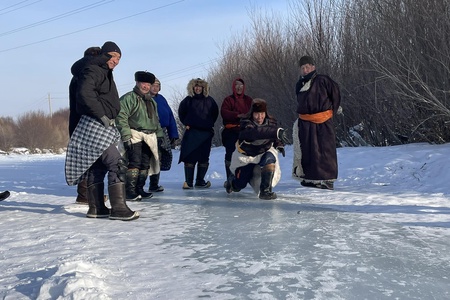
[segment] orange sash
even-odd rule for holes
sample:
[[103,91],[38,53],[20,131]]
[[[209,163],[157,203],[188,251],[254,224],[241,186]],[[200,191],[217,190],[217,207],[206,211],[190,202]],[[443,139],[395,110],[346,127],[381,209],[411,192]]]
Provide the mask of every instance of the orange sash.
[[237,124],[226,124],[225,127],[227,129],[235,128],[241,126]]
[[323,123],[332,118],[333,114],[333,112],[331,109],[329,110],[313,114],[299,114],[299,118],[302,120],[307,121],[314,123],[319,124]]

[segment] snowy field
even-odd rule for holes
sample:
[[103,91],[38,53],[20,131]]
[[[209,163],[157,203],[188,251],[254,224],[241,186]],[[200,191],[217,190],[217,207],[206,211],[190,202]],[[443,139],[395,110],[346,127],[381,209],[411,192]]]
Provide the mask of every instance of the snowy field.
[[450,144],[440,145],[413,144],[380,148],[338,148],[339,178],[333,191],[301,187],[291,176],[292,148],[287,146],[286,158],[280,157],[283,175],[280,184],[274,188],[280,198],[273,201],[259,200],[249,187],[239,193],[226,194],[224,188],[223,148],[213,148],[207,177],[212,183],[212,189],[186,191],[181,189],[184,178],[182,165],[177,165],[179,152],[175,150],[172,170],[161,174],[161,183],[166,190],[145,201],[128,203],[131,208],[140,212],[141,218],[131,222],[85,218],[87,207],[74,204],[76,188],[67,186],[64,177],[64,155],[0,155],[0,191],[11,190],[11,197],[0,203],[0,299],[281,299],[450,299]]

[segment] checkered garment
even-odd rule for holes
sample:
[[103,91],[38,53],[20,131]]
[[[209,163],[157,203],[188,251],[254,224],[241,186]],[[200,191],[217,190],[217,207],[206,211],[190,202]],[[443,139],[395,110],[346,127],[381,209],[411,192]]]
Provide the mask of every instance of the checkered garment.
[[66,155],[65,166],[65,175],[67,184],[71,186],[78,184],[85,175],[85,173],[90,167],[102,154],[110,145],[117,143],[120,138],[120,134],[116,127],[112,126],[106,129],[102,123],[94,118],[84,115],[83,115],[80,120],[70,139]]

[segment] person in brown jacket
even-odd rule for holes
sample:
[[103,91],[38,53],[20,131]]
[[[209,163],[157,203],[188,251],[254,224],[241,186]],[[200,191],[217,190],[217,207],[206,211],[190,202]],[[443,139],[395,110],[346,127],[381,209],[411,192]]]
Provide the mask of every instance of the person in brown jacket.
[[299,62],[300,71],[302,75],[296,85],[298,121],[298,139],[300,144],[301,156],[301,165],[297,169],[303,169],[303,174],[293,174],[302,179],[301,184],[306,187],[313,187],[334,190],[334,182],[337,178],[338,172],[335,128],[333,122],[333,116],[337,114],[340,104],[341,99],[339,85],[326,75],[321,75],[316,72],[315,63],[313,58],[309,56],[302,56]]

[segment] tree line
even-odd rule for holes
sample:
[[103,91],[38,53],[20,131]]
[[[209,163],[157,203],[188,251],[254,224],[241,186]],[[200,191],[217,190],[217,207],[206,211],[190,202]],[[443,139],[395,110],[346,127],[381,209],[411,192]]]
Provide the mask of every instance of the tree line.
[[298,61],[303,54],[315,57],[317,72],[330,75],[341,87],[343,115],[334,117],[337,128],[337,142],[339,146],[354,146],[365,145],[382,146],[413,142],[445,143],[450,141],[449,123],[450,119],[449,101],[450,83],[450,0],[415,1],[409,0],[291,0],[289,16],[278,16],[274,13],[262,13],[255,9],[250,12],[253,26],[243,34],[238,35],[223,47],[223,59],[209,71],[209,79],[215,99],[221,104],[223,98],[231,92],[231,81],[239,75],[247,82],[246,93],[251,96],[263,98],[269,102],[269,111],[287,127],[291,127],[296,118],[296,105],[295,84],[299,77]]
[[[415,142],[444,143],[450,141],[450,98],[450,0],[290,0],[288,17],[252,8],[249,12],[252,26],[234,37],[221,47],[223,58],[209,69],[207,79],[211,88],[211,94],[220,106],[224,98],[231,93],[231,82],[237,77],[242,77],[246,84],[246,95],[265,99],[268,103],[269,113],[279,120],[283,127],[290,129],[297,117],[296,106],[295,84],[299,78],[298,59],[305,54],[315,57],[317,72],[330,75],[341,87],[343,114],[335,116],[338,146],[358,146],[362,145],[383,146]],[[56,149],[66,146],[68,141],[67,122],[69,109],[58,111],[50,117],[41,112],[31,112],[20,117],[16,122],[10,118],[0,118],[0,149],[4,150],[12,147],[43,148]],[[222,121],[220,117],[215,127],[214,145],[221,145],[220,132]],[[172,97],[174,114],[185,95],[179,93]]]

